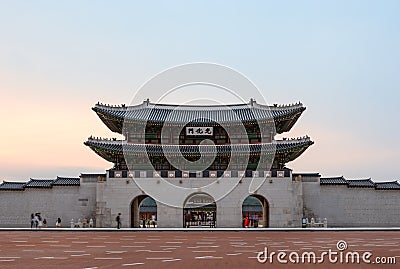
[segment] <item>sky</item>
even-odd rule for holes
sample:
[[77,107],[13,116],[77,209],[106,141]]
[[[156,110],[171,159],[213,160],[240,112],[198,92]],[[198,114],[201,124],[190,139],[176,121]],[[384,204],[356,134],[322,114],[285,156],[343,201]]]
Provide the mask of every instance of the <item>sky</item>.
[[[288,104],[300,101],[308,108],[291,131],[282,136],[291,137],[309,135],[315,143],[300,157],[287,165],[297,172],[317,172],[326,177],[343,175],[347,178],[371,178],[377,181],[400,180],[400,146],[398,142],[400,107],[400,1],[250,1],[70,1],[18,1],[0,1],[0,129],[0,180],[27,181],[31,178],[53,178],[57,176],[75,176],[87,172],[103,172],[112,166],[82,144],[91,135],[105,137],[119,137],[104,125],[91,109],[98,102],[113,104],[129,104],[139,87],[156,74],[170,67],[191,62],[210,62],[228,66],[244,74],[258,87],[268,103]],[[188,89],[190,95],[207,98],[210,93]],[[177,103],[186,101],[177,97]]]

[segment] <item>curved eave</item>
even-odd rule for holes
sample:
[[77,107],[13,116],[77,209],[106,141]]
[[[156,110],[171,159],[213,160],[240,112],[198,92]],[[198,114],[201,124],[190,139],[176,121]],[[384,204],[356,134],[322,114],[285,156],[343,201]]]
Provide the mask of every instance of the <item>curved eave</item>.
[[94,111],[95,111],[98,116],[102,121],[111,131],[122,134],[123,122],[123,117],[119,117],[115,115],[112,114],[114,113],[109,113],[105,110],[103,110],[97,107],[95,107],[91,109]]
[[281,151],[277,151],[276,158],[280,158],[282,161],[282,163],[287,163],[295,160],[296,159],[305,152],[308,148],[309,147],[315,143],[313,141],[309,141],[308,143],[301,145],[298,146],[293,148],[289,151],[285,150],[280,152]]
[[84,143],[84,144],[89,147],[98,155],[105,160],[110,162],[115,163],[118,157],[121,158],[123,157],[123,153],[121,151],[106,149],[108,148],[103,147],[90,143],[88,141]]
[[276,131],[279,134],[290,131],[291,129],[300,117],[305,109],[307,108],[303,107],[302,109],[291,115],[289,116],[291,117],[285,117],[281,119],[275,119]]
[[[235,118],[240,118],[242,114],[243,116],[240,121],[229,119],[229,112],[227,117],[222,117],[218,122],[220,123],[243,124],[257,122],[263,123],[264,122],[271,122],[272,118],[275,122],[276,127],[276,131],[278,134],[289,131],[293,126],[306,108],[302,106],[292,107],[275,109],[270,113],[270,111],[266,110],[262,113],[263,109],[257,108],[257,110],[247,109],[243,109],[239,112],[237,109],[238,116]],[[111,131],[122,134],[123,125],[128,109],[119,107],[112,107],[97,105],[91,109],[96,112],[96,113],[103,122]],[[163,116],[150,116],[151,112],[147,112],[143,111],[139,116],[129,116],[125,119],[130,122],[147,123],[158,125],[169,124],[181,124],[188,121],[179,121],[180,117],[174,117],[177,119],[166,122],[163,119],[168,112],[153,113],[158,115],[160,114]],[[197,124],[214,126],[216,122],[209,120],[209,116],[200,114],[203,112],[197,112],[199,116],[198,120],[193,122]],[[187,111],[182,111],[182,119]],[[273,118],[270,114],[273,113]],[[155,108],[160,111],[161,109]]]

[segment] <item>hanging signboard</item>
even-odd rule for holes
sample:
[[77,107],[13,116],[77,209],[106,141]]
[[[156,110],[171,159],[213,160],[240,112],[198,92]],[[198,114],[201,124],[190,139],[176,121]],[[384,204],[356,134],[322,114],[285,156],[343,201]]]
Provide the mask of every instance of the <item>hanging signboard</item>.
[[186,136],[212,136],[213,134],[213,127],[186,127]]

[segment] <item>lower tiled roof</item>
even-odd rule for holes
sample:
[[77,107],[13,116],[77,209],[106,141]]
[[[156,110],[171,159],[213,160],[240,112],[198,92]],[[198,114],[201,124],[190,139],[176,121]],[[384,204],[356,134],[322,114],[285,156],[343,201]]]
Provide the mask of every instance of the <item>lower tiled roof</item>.
[[80,178],[60,177],[55,178],[57,179],[32,179],[32,178],[27,182],[11,182],[3,181],[0,185],[0,191],[15,190],[25,190],[25,188],[51,188],[54,186],[80,186]]
[[81,173],[80,177],[100,177],[98,176],[102,177],[106,177],[106,173]]
[[23,182],[10,182],[2,181],[4,182],[0,184],[0,190],[24,190],[25,184],[27,183]]
[[347,180],[348,186],[349,187],[355,187],[370,188],[374,188],[375,186],[374,182],[370,179],[358,179],[354,180]]
[[323,185],[347,185],[347,183],[346,178],[345,180],[343,176],[339,177],[323,178],[320,178],[320,184]]
[[340,177],[320,178],[320,185],[345,185],[350,188],[374,188],[377,190],[400,190],[400,185],[398,181],[382,182],[375,182],[370,179],[363,179],[347,180],[342,176]]
[[28,188],[51,188],[53,184],[53,180],[48,180],[34,179],[30,179],[30,181],[26,183],[25,187]]
[[400,190],[400,183],[399,185],[398,181],[393,181],[391,182],[376,182],[375,184],[375,188],[378,190]]
[[53,186],[79,186],[80,184],[80,178],[75,178],[61,177],[57,177],[57,179],[53,181]]
[[306,139],[279,141],[275,143],[245,144],[217,145],[171,145],[149,144],[132,144],[119,140],[114,141],[90,139],[84,143],[86,145],[94,149],[106,150],[116,152],[128,152],[126,153],[141,154],[187,154],[214,153],[215,151],[218,153],[245,153],[250,152],[252,153],[269,152],[273,153],[278,152],[283,152],[292,150],[295,151],[308,147],[314,143],[308,138]]

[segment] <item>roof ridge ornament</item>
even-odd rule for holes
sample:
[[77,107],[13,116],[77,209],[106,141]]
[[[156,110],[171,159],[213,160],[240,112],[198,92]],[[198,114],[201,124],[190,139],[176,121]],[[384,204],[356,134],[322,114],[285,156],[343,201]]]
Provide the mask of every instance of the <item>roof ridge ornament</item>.
[[250,106],[253,107],[254,105],[255,103],[256,105],[256,100],[252,98],[250,100]]

